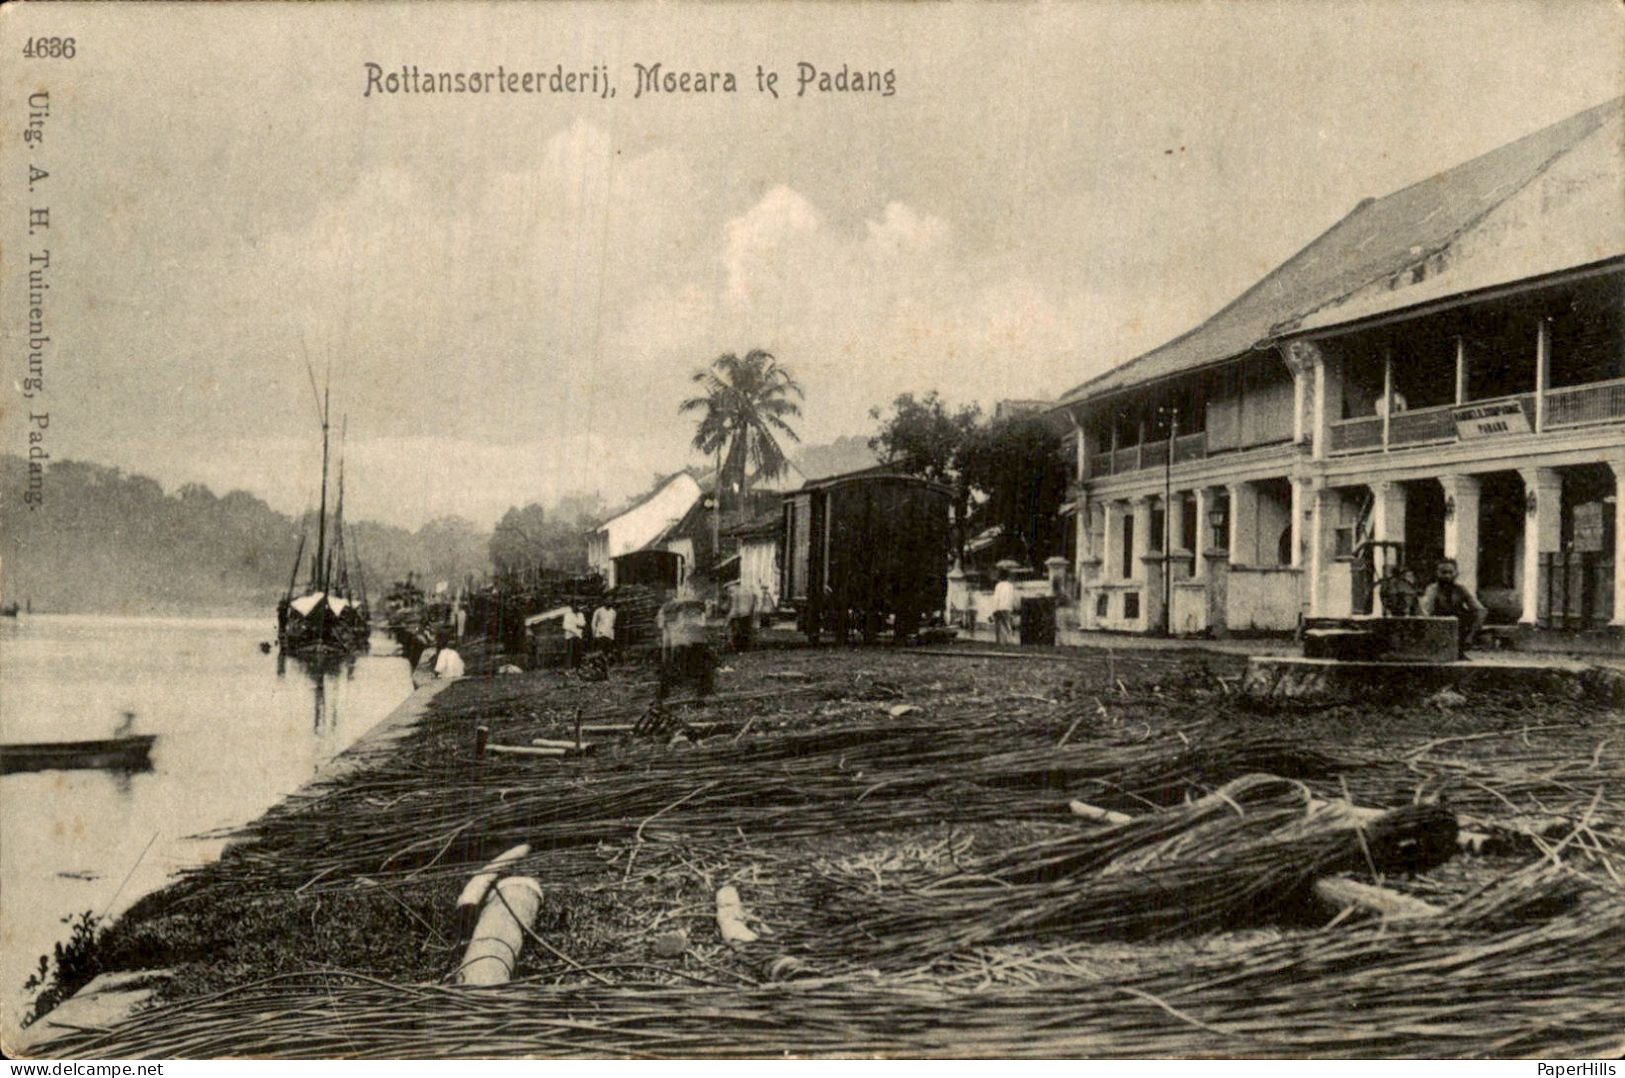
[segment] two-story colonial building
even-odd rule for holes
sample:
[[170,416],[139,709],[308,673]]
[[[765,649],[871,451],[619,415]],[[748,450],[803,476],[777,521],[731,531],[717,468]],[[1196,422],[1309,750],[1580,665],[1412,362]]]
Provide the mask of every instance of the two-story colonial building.
[[1073,424],[1078,474],[1075,565],[1082,627],[1172,633],[1289,630],[1302,615],[1339,615],[1371,609],[1370,540],[1402,542],[1408,563],[1429,569],[1439,556],[1453,556],[1496,620],[1544,629],[1581,630],[1625,626],[1625,514],[1619,485],[1625,480],[1625,98],[1596,107],[1389,196],[1368,200],[1210,319],[1169,343],[1072,389],[1055,406]]

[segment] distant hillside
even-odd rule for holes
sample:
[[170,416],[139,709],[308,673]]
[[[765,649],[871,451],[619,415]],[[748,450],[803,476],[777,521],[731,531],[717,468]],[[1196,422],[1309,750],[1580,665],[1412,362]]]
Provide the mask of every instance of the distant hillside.
[[794,463],[808,479],[817,479],[871,467],[879,462],[876,454],[868,446],[868,436],[843,436],[830,443],[804,446],[794,455]]
[[[167,496],[156,480],[96,464],[60,460],[46,473],[44,507],[32,512],[23,503],[28,463],[14,455],[0,456],[0,593],[7,601],[30,599],[36,611],[63,612],[148,613],[267,612],[287,586],[301,530],[299,521],[276,511],[255,496],[238,490],[219,497],[203,486],[189,483]],[[367,586],[374,594],[411,569],[437,580],[489,572],[489,532],[460,517],[433,520],[416,531],[365,522],[352,524],[353,548],[363,561]]]

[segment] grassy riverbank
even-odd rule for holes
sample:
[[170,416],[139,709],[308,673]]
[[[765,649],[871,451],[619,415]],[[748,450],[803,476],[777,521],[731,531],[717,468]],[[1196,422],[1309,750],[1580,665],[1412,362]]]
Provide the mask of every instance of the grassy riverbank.
[[[1625,997],[1625,908],[1617,875],[1625,818],[1624,719],[1596,702],[1535,696],[1258,713],[1236,697],[1240,658],[1169,650],[993,657],[962,647],[944,652],[834,649],[761,652],[728,659],[716,704],[673,712],[691,725],[684,737],[643,738],[618,729],[586,734],[595,751],[577,759],[475,756],[475,726],[507,746],[637,720],[652,694],[652,669],[628,663],[597,685],[549,672],[465,680],[446,689],[387,758],[265,816],[216,864],[139,903],[99,941],[100,969],[165,969],[156,1008],[102,1035],[78,1034],[56,1048],[85,1054],[941,1054],[1582,1054],[1598,1050],[1623,1015],[1596,1005]],[[1091,838],[1066,806],[1072,798],[1153,821],[1179,820],[1187,800],[1256,772],[1299,782],[1317,797],[1385,809],[1441,798],[1465,826],[1541,831],[1417,873],[1385,871],[1381,883],[1445,911],[1412,931],[1344,915],[1336,924],[1288,901],[1230,903],[1218,883],[1173,895],[1149,867],[1105,888],[1088,873],[1040,867]],[[515,870],[542,882],[544,906],[509,987],[473,995],[447,986],[464,948],[452,913],[457,892],[486,859],[522,841],[534,850]],[[758,941],[729,947],[717,933],[715,893],[736,886]],[[1449,993],[1453,978],[1469,992],[1498,994],[1495,1028],[1474,1028]],[[1012,918],[986,887],[1002,863],[1012,909],[1072,901],[1050,920]],[[1164,903],[1186,926],[1129,916]],[[1240,880],[1220,846],[1204,862]]]

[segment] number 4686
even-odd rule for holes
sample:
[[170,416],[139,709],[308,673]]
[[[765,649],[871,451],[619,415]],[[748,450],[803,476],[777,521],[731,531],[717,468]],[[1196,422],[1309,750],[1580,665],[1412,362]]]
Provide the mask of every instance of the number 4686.
[[63,58],[70,59],[75,56],[75,38],[43,37],[27,39],[21,54],[26,58]]

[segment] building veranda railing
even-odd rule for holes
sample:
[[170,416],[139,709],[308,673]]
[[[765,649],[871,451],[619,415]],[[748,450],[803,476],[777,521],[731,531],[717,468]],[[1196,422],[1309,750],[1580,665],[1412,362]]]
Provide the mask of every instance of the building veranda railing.
[[[1537,399],[1535,393],[1529,393],[1393,413],[1385,424],[1382,415],[1356,417],[1331,423],[1328,434],[1328,452],[1336,456],[1450,443],[1461,438],[1456,416],[1459,409],[1517,402],[1530,431],[1536,430]],[[1544,398],[1545,411],[1542,431],[1566,430],[1601,424],[1625,423],[1625,377],[1601,382],[1547,389]]]
[[[1517,402],[1531,431],[1536,427],[1536,393],[1509,396],[1395,412],[1385,422],[1381,415],[1364,416],[1332,422],[1329,427],[1328,452],[1336,456],[1452,443],[1461,437],[1455,415],[1460,408]],[[1600,382],[1547,389],[1545,396],[1544,431],[1565,430],[1600,424],[1625,423],[1625,377]],[[1089,460],[1088,479],[1120,475],[1148,468],[1161,467],[1168,463],[1169,445],[1165,439],[1096,454]],[[1176,438],[1171,449],[1174,465],[1209,457],[1206,432],[1197,432]]]
[[1546,401],[1546,425],[1548,429],[1572,427],[1625,420],[1625,377],[1607,381],[1548,390]]

